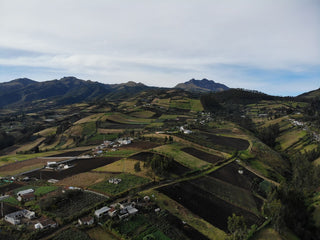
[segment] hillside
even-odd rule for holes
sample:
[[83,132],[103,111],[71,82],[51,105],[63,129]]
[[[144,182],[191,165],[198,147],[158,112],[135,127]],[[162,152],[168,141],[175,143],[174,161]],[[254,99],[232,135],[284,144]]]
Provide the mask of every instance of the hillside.
[[196,92],[218,92],[223,91],[229,89],[226,85],[219,83],[217,83],[212,80],[205,79],[199,80],[192,79],[184,83],[181,83],[175,86],[175,88],[178,88],[183,89],[187,91]]
[[109,93],[111,98],[117,98],[121,97],[125,94],[133,95],[148,88],[148,87],[140,83],[131,82],[122,84],[104,84],[97,82],[89,81],[91,80],[86,81],[72,77],[65,77],[59,80],[54,80],[42,82],[38,82],[28,79],[19,79],[0,84],[0,108],[10,105],[23,106],[30,104],[32,102],[42,100],[53,101],[55,105],[70,104],[86,101],[90,101],[108,97]]

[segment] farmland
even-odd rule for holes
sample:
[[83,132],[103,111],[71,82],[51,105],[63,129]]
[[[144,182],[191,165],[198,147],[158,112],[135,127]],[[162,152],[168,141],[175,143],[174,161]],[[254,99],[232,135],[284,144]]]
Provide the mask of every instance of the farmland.
[[[158,89],[127,97],[121,96],[120,100],[103,99],[81,104],[68,105],[32,113],[26,113],[5,111],[10,117],[2,115],[0,128],[5,134],[20,137],[15,144],[3,150],[0,160],[0,194],[9,194],[8,198],[2,200],[8,213],[18,207],[35,211],[38,218],[46,217],[60,224],[59,229],[39,230],[40,235],[34,238],[39,239],[41,235],[48,239],[78,238],[105,239],[125,239],[142,240],[149,239],[217,240],[229,238],[232,232],[228,228],[228,218],[234,214],[243,216],[248,232],[252,224],[262,228],[258,233],[251,232],[257,236],[285,237],[287,233],[275,233],[273,222],[264,222],[270,202],[286,204],[278,199],[273,199],[277,194],[270,194],[270,190],[287,187],[280,182],[288,181],[300,171],[291,171],[293,156],[311,151],[315,158],[310,160],[316,164],[319,160],[316,137],[317,128],[304,118],[305,111],[293,109],[309,105],[285,101],[262,101],[252,104],[239,104],[219,102],[220,106],[211,112],[201,104],[200,95],[179,90]],[[95,216],[94,212],[102,207],[109,207],[118,211],[113,215],[109,213],[97,218],[93,226],[81,226],[77,224],[78,218]],[[275,137],[275,146],[269,146],[259,134],[262,130],[279,123],[279,134]],[[34,198],[19,202],[16,195],[19,190],[35,189]],[[16,228],[5,221],[0,221],[5,233],[20,234]],[[314,219],[319,226],[319,198],[310,200],[316,209],[313,214]],[[26,232],[33,234],[33,222],[26,226]],[[118,213],[134,209],[134,213],[127,215]],[[52,167],[43,167],[49,162],[58,162]],[[29,132],[22,140],[22,132]],[[313,168],[305,167],[303,173]],[[126,208],[127,204],[131,204],[131,209]]]
[[116,157],[110,157],[108,158],[94,158],[76,159],[69,162],[67,163],[73,166],[69,168],[64,170],[58,171],[56,171],[48,169],[43,169],[27,173],[24,175],[31,178],[50,179],[56,179],[60,180],[70,176],[89,171],[96,168],[100,167],[118,160],[120,159]]
[[185,182],[177,184],[164,187],[159,189],[159,191],[167,195],[171,198],[178,202],[190,210],[215,226],[227,232],[227,218],[232,215],[233,212],[239,215],[245,216],[246,221],[249,226],[256,224],[258,225],[262,223],[261,219],[256,215],[241,208],[235,206],[221,199],[216,197],[208,192],[203,190],[188,182]]
[[125,174],[123,173],[118,175],[114,176],[115,178],[120,179],[121,179],[121,184],[108,183],[110,182],[108,181],[104,181],[91,186],[90,188],[99,192],[108,194],[112,195],[116,195],[124,192],[131,189],[141,186],[150,182],[150,180],[145,178],[140,177],[129,174]]

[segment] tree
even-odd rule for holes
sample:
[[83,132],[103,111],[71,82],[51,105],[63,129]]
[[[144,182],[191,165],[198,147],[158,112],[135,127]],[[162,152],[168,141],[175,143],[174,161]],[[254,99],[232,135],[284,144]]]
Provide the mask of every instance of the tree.
[[140,162],[139,160],[138,162],[134,164],[134,168],[135,172],[140,172],[141,171]]
[[228,219],[228,229],[231,234],[230,239],[235,240],[241,240],[246,239],[247,233],[247,227],[243,216],[236,216],[233,212],[232,216],[229,216]]

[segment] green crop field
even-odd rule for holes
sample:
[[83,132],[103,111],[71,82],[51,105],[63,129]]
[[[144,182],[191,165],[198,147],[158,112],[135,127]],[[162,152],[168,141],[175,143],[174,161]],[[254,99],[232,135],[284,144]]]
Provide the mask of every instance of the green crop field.
[[108,181],[104,181],[97,184],[91,186],[90,188],[97,191],[102,192],[113,195],[117,195],[118,194],[147,183],[151,181],[148,179],[129,174],[122,173],[113,177],[118,178],[122,181],[118,184],[109,183]]

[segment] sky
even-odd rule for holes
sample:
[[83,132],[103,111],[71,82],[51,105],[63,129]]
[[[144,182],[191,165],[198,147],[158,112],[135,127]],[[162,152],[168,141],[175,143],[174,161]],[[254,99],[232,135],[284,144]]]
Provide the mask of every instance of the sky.
[[256,90],[273,95],[286,96],[294,96],[320,87],[320,0],[314,0],[133,0],[0,0],[0,82],[6,82],[18,78],[25,77],[38,81],[57,79],[68,76],[111,84],[132,81],[141,82],[149,86],[170,87],[193,78],[198,79],[207,78],[234,88],[242,88]]

